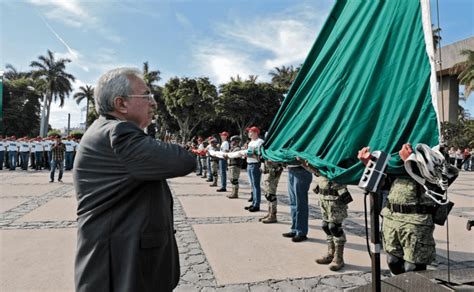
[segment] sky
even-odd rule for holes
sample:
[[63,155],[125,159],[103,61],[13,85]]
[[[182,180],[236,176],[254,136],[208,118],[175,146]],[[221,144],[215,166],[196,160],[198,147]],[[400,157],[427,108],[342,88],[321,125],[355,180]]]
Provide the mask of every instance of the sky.
[[[259,75],[258,81],[270,81],[269,72],[276,67],[293,65],[297,66],[303,62],[336,0],[175,0],[133,0],[0,0],[0,71],[7,64],[12,64],[18,71],[28,71],[30,63],[41,55],[45,55],[48,49],[54,52],[58,58],[67,58],[71,60],[66,69],[76,77],[71,94],[61,109],[58,102],[52,104],[50,122],[53,128],[62,129],[67,126],[68,113],[71,113],[71,126],[75,127],[85,120],[85,101],[78,106],[72,96],[83,85],[94,85],[101,74],[110,69],[118,67],[135,67],[141,69],[147,60],[151,70],[160,70],[162,79],[158,84],[163,85],[171,77],[194,77],[207,76],[217,85],[229,81],[231,76]],[[474,36],[474,0],[438,0],[440,24],[442,31],[442,46]],[[459,103],[474,115],[474,98],[471,94],[467,101]],[[436,1],[432,0],[433,21],[437,27]]]

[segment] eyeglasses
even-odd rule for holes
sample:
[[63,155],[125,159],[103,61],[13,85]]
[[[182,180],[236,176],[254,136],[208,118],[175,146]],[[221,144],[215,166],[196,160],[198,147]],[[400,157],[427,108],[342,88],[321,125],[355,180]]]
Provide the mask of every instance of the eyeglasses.
[[125,95],[122,97],[128,98],[128,97],[132,98],[135,97],[139,98],[148,99],[148,101],[152,102],[156,102],[154,98],[154,94],[152,93],[148,93],[150,94],[136,95]]

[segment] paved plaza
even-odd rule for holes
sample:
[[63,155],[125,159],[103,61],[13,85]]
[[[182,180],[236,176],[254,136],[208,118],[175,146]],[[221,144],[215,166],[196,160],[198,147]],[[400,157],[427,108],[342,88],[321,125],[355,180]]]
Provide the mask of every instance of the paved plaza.
[[[282,237],[281,233],[289,231],[290,221],[287,192],[287,174],[285,170],[278,188],[278,224],[263,224],[257,220],[266,213],[266,202],[263,197],[260,212],[250,213],[244,210],[250,191],[246,174],[242,172],[240,198],[232,200],[226,198],[224,193],[217,193],[207,182],[193,174],[180,178],[168,180],[174,195],[175,225],[180,254],[181,270],[181,279],[176,291],[338,291],[371,283],[370,260],[367,251],[365,234],[363,192],[355,187],[350,187],[354,200],[349,206],[349,219],[344,223],[348,241],[345,251],[345,266],[341,272],[332,272],[327,267],[315,263],[314,259],[326,251],[325,237],[320,227],[320,214],[316,195],[310,194],[310,216],[308,241],[297,243]],[[0,291],[73,291],[73,268],[76,239],[76,204],[71,172],[66,172],[63,183],[49,183],[49,173],[45,171],[17,171],[0,170]],[[466,219],[474,219],[474,172],[462,172],[448,192],[455,205],[449,217],[449,240],[451,267],[455,269],[474,267],[474,231],[466,231]],[[447,269],[447,226],[436,226],[437,260],[429,269]],[[384,255],[382,257],[383,277],[389,276]]]

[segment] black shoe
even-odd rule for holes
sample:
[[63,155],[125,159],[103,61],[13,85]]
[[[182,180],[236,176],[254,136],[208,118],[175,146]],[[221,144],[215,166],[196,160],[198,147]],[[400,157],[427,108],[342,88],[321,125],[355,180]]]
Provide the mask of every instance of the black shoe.
[[202,173],[197,173],[196,176],[202,176]]
[[213,180],[211,179],[207,179],[206,182],[213,182]]
[[217,189],[216,192],[227,192],[226,188],[219,188],[221,189]]
[[251,212],[255,212],[260,211],[260,208],[259,207],[255,207],[253,206],[249,208],[248,211]]
[[248,202],[253,202],[253,196],[251,196],[248,200]]
[[55,181],[53,180],[48,181],[51,183],[52,183]]
[[253,205],[250,205],[243,208],[246,210],[248,210],[253,207]]
[[58,179],[58,182],[62,183],[63,181],[60,179]]
[[283,237],[292,238],[296,236],[296,233],[294,232],[286,232],[288,233],[283,233],[282,235]]
[[293,237],[292,240],[294,242],[300,242],[304,241],[308,239],[306,235],[297,235]]

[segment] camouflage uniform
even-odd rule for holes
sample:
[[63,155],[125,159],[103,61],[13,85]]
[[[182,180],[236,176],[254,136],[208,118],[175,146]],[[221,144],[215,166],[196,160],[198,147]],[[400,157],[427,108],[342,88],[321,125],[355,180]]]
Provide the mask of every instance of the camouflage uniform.
[[348,216],[347,212],[348,206],[341,200],[341,196],[348,192],[346,185],[341,185],[330,181],[323,176],[318,176],[318,184],[314,190],[315,194],[319,194],[319,201],[323,223],[322,227],[327,236],[326,238],[328,245],[328,253],[315,261],[319,264],[330,264],[329,269],[336,271],[340,269],[344,266],[343,255],[343,251],[346,240],[345,234],[342,228],[343,220]]
[[423,195],[422,187],[413,180],[408,178],[396,178],[392,184],[388,196],[388,203],[381,213],[384,219],[382,227],[382,236],[384,249],[388,254],[388,260],[390,268],[394,274],[409,270],[410,264],[416,269],[423,269],[435,259],[435,242],[433,237],[434,227],[432,216],[434,206],[432,200]]
[[277,195],[276,197],[278,183],[281,175],[283,171],[283,165],[280,163],[271,162],[266,160],[264,163],[264,183],[265,197],[268,203],[268,212],[266,216],[258,220],[264,223],[273,223],[277,222],[277,216],[276,218],[277,210]]
[[[229,158],[229,163],[230,181],[232,185],[232,191],[230,195],[228,195],[228,198],[238,198],[239,183],[239,179],[242,161],[242,159],[240,158],[231,158],[230,160]],[[236,152],[241,150],[240,145],[239,146],[240,137],[236,136],[232,136],[234,137],[231,137],[231,145],[230,152]]]
[[[218,178],[218,163],[219,159],[217,157],[209,156],[209,157],[211,164],[211,171],[213,180],[212,181],[213,183],[209,186],[217,186]],[[211,150],[218,151],[217,144],[216,146],[217,140],[211,140],[210,142],[210,146],[209,150]]]

